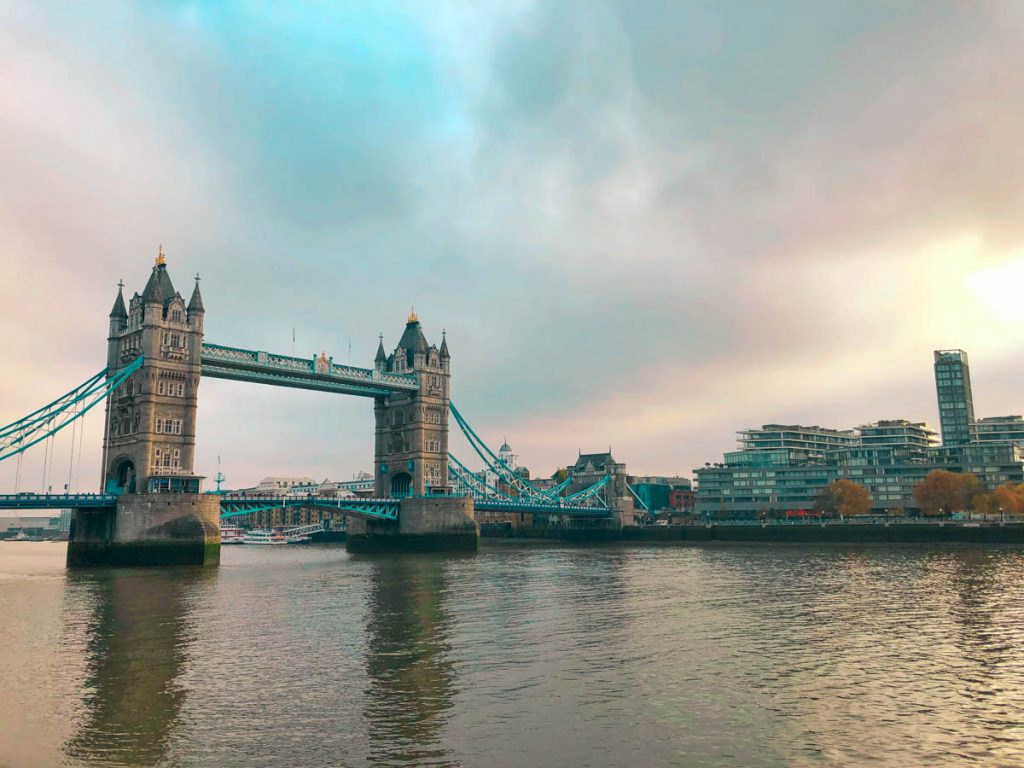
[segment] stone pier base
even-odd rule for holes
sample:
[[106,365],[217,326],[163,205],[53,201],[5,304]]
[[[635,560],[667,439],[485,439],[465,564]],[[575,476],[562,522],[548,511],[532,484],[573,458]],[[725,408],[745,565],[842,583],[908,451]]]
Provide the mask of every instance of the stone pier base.
[[127,494],[118,498],[116,508],[75,510],[67,552],[68,567],[112,566],[217,565],[220,557],[219,497],[211,494]]
[[402,499],[398,523],[357,519],[350,519],[345,547],[352,553],[398,552],[439,552],[443,551],[476,552],[479,545],[479,528],[474,518],[473,501],[467,497],[427,497]]

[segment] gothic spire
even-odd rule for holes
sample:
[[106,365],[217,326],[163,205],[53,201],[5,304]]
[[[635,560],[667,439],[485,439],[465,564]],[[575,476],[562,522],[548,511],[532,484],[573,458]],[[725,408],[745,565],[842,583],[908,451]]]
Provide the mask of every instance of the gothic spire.
[[387,356],[385,350],[383,346],[383,334],[380,334],[379,339],[379,344],[375,359],[375,362],[386,362]]
[[450,358],[449,352],[446,339],[446,332],[443,328],[442,335],[442,344],[440,348],[440,357],[443,359]]
[[118,293],[111,311],[110,318],[127,319],[127,314],[126,307],[123,298],[123,280],[118,282]]
[[195,287],[187,307],[188,314],[203,313],[204,311],[204,307],[199,286],[200,278],[198,273],[194,276],[195,282]]

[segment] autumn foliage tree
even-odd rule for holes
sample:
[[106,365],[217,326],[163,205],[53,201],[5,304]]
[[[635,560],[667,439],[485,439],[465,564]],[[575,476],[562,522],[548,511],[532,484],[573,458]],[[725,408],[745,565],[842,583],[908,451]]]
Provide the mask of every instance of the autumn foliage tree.
[[1015,515],[1020,515],[1024,514],[1024,485],[1014,485],[1010,483],[997,487],[992,493],[998,511],[1001,510],[1006,514]]
[[871,499],[868,490],[863,486],[846,479],[839,479],[827,486],[818,497],[815,504],[816,511],[823,514],[833,516],[852,516],[869,514],[871,506]]
[[923,481],[915,486],[914,495],[924,515],[948,515],[954,512],[970,509],[975,498],[985,493],[984,487],[976,476],[970,473],[959,473],[942,470],[932,470]]

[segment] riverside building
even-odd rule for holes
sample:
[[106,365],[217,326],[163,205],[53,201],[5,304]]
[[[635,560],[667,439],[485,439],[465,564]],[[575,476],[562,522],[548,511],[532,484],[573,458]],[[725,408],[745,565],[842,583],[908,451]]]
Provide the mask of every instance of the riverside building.
[[962,350],[938,350],[934,352],[934,370],[942,434],[941,438],[925,424],[901,419],[879,421],[848,430],[773,424],[739,432],[739,450],[725,453],[723,462],[694,469],[697,485],[696,513],[707,517],[752,516],[768,513],[802,514],[813,509],[816,499],[828,484],[842,478],[862,484],[870,493],[873,512],[918,511],[913,488],[935,469],[975,474],[988,488],[1023,482],[1024,419],[1020,415],[975,419],[967,353]]
[[936,350],[934,354],[934,369],[943,445],[950,446],[961,445],[970,443],[975,419],[967,352],[960,350]]
[[[865,425],[853,430],[829,430],[817,427],[766,425],[760,429],[740,432],[740,450],[726,453],[721,464],[708,464],[693,471],[697,480],[696,514],[706,517],[757,517],[763,514],[805,514],[813,510],[816,499],[827,485],[841,478],[866,486],[871,496],[872,512],[880,514],[896,511],[919,512],[913,489],[934,469],[974,473],[989,488],[1009,482],[1024,483],[1020,446],[1010,443],[979,443],[951,446],[938,445],[937,435],[923,423],[889,419]],[[824,435],[837,444],[825,450],[816,442]],[[781,442],[767,436],[789,433]],[[766,439],[749,439],[752,434]]]
[[1003,442],[1012,442],[1024,448],[1024,418],[1019,415],[988,417],[977,419],[974,425],[974,441],[980,443]]

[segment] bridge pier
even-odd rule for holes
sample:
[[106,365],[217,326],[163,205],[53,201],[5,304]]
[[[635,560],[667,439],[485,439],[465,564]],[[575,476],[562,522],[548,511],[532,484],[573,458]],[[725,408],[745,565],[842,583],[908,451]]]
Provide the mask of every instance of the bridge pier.
[[479,527],[474,518],[473,501],[470,497],[437,496],[433,497],[413,497],[402,499],[397,523],[353,518],[349,523],[346,544],[347,551],[353,553],[401,552],[476,552],[479,544]]
[[109,566],[216,565],[220,560],[219,497],[212,494],[158,493],[154,494],[126,494],[118,497],[116,507],[75,510],[67,552],[67,567]]

